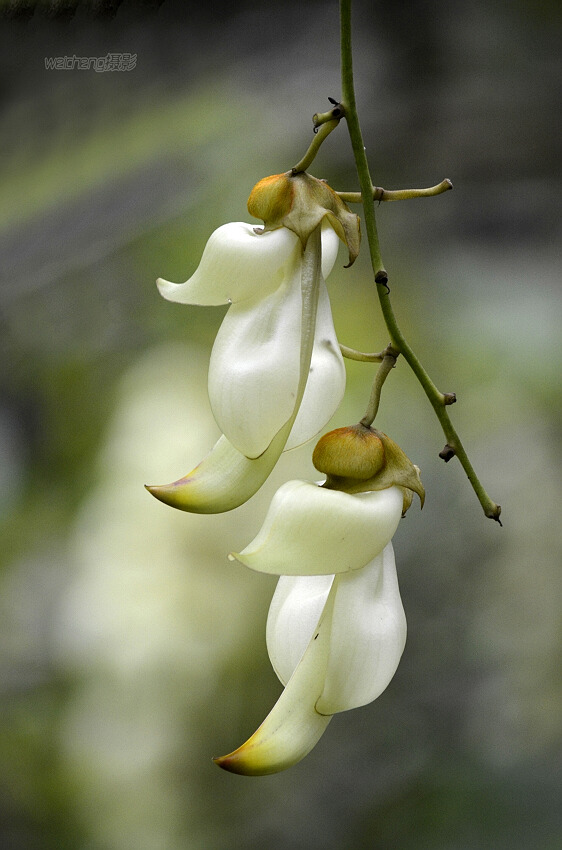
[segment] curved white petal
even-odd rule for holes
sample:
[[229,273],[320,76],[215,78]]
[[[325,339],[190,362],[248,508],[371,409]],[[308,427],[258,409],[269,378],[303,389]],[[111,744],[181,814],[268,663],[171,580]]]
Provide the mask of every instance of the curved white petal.
[[330,644],[329,638],[332,614],[333,593],[328,599],[307,649],[276,704],[258,729],[241,747],[229,754],[214,760],[219,766],[231,772],[249,775],[263,775],[278,772],[300,761],[316,744],[332,717],[320,714],[314,707],[323,689]]
[[300,241],[296,234],[284,227],[269,232],[255,233],[254,225],[241,222],[234,222],[223,225],[213,232],[206,245],[199,265],[192,277],[182,284],[177,284],[161,279],[156,282],[161,295],[168,300],[186,304],[206,305],[210,306],[236,302],[274,291],[300,261],[302,254]]
[[241,505],[254,495],[268,477],[280,456],[284,446],[288,429],[287,425],[276,436],[266,451],[257,459],[250,459],[234,448],[223,434],[211,451],[188,475],[168,485],[145,485],[147,490],[159,500],[175,508],[189,512],[209,514],[229,511]]
[[286,278],[274,292],[234,304],[229,309],[218,332],[212,351],[209,369],[209,395],[212,409],[218,425],[232,444],[246,456],[255,458],[264,452],[282,426],[288,421],[294,411],[299,383],[302,305],[300,265],[295,272]]
[[406,638],[406,620],[399,592],[393,549],[390,542],[381,553],[364,569],[335,577],[337,584],[330,633],[330,650],[323,692],[316,706],[318,712],[330,714],[365,705],[377,698],[386,688],[394,675],[404,649]]
[[329,223],[326,217],[322,220],[321,233],[322,259],[322,277],[327,278],[332,270],[337,257],[340,241],[336,233]]
[[363,567],[377,555],[391,540],[402,514],[403,498],[401,490],[395,486],[384,490],[353,495],[320,487],[312,483],[298,480],[285,483],[274,495],[263,525],[256,537],[241,553],[232,555],[250,568],[260,572],[282,575],[327,575],[351,571]]
[[334,579],[334,575],[318,576],[280,576],[269,609],[266,631],[266,639],[269,657],[276,673],[281,682],[286,685],[302,657],[316,627],[328,596],[329,591]]
[[312,438],[325,426],[336,410],[342,399],[345,391],[346,373],[344,364],[333,323],[330,303],[325,281],[320,280],[319,295],[314,343],[309,374],[303,398],[286,446],[286,450],[297,447]]

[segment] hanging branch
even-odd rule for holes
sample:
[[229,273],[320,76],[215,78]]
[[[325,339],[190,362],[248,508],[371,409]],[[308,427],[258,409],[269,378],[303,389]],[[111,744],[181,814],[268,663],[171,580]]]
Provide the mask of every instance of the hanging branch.
[[[398,324],[391,304],[388,277],[381,256],[374,207],[375,192],[370,174],[357,112],[353,76],[351,22],[351,0],[340,0],[341,50],[342,96],[341,106],[347,123],[361,190],[360,195],[363,206],[365,227],[373,272],[382,313],[391,338],[391,346],[403,356],[421,384],[441,424],[447,443],[440,455],[445,461],[457,456],[478,498],[486,516],[500,522],[501,507],[490,498],[480,482],[446,410],[457,399],[453,393],[441,393],[434,384],[405,338]],[[441,190],[446,191],[449,185]]]

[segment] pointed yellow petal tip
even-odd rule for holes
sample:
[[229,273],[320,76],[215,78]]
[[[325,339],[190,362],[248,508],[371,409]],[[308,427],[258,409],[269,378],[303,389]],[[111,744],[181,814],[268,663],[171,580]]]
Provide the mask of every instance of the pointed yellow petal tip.
[[[316,741],[305,749],[293,752],[290,745],[279,747],[276,741],[264,741],[262,727],[260,727],[244,744],[229,754],[213,758],[213,762],[219,767],[229,772],[240,775],[253,776],[261,776],[274,774],[287,769],[301,760],[309,751]],[[332,717],[328,717],[323,724],[323,728]]]
[[259,776],[280,772],[290,766],[294,762],[267,758],[267,754],[262,751],[262,741],[257,738],[259,729],[244,744],[229,754],[213,758],[213,762],[219,767],[229,772],[240,775]]
[[193,510],[189,505],[191,500],[187,496],[186,491],[191,480],[190,474],[170,484],[164,485],[144,485],[146,490],[156,498],[164,503],[176,508],[184,510]]
[[265,775],[271,772],[276,772],[276,769],[270,770],[265,766],[252,763],[252,760],[244,750],[246,745],[243,746],[229,754],[222,756],[213,758],[213,762],[219,767],[229,772],[240,775],[253,776]]

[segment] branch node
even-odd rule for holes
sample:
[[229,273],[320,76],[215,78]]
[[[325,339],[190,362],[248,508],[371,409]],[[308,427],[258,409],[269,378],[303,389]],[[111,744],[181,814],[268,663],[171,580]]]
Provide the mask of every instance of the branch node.
[[502,523],[500,519],[501,509],[500,505],[493,504],[491,508],[485,511],[485,515],[498,523],[500,527],[503,527]]
[[387,291],[387,294],[390,293],[390,289],[388,285],[388,275],[385,269],[380,269],[375,276],[375,280],[376,284],[379,284],[385,286]]
[[447,443],[439,454],[439,457],[445,461],[445,463],[449,462],[456,454],[456,449]]
[[315,113],[312,118],[314,133],[317,133],[320,126],[332,120],[339,120],[345,116],[345,110],[342,104],[329,97],[328,99],[333,104],[333,108],[323,113]]
[[443,401],[444,405],[451,405],[455,403],[456,403],[457,399],[456,394],[453,392],[443,393]]

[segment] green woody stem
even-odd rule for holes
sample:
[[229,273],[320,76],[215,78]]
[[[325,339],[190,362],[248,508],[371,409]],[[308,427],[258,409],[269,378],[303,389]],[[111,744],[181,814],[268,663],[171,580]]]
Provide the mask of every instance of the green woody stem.
[[389,296],[388,277],[381,258],[373,199],[373,187],[357,112],[353,78],[351,25],[351,0],[340,0],[341,50],[342,97],[341,105],[347,122],[359,180],[364,213],[365,226],[373,271],[382,312],[390,335],[392,348],[402,354],[418,379],[435,411],[447,440],[447,444],[441,455],[446,461],[456,455],[461,463],[486,515],[499,522],[501,507],[492,501],[482,486],[470,462],[460,439],[453,426],[445,407],[455,401],[454,394],[442,394],[434,384],[404,337],[397,323]]

